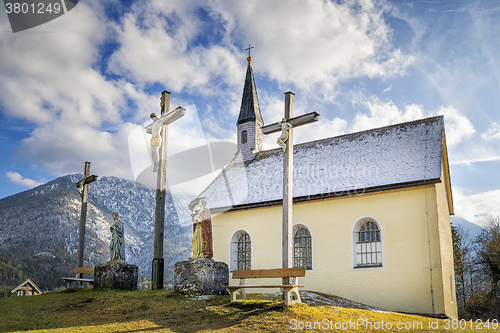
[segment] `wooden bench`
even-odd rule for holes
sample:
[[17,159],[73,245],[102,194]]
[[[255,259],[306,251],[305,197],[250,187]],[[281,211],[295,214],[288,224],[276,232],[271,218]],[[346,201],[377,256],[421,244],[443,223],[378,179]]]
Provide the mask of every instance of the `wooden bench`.
[[[240,279],[240,284],[237,286],[223,286],[218,288],[225,288],[231,295],[231,301],[237,301],[236,293],[240,292],[243,300],[247,298],[244,289],[251,288],[280,288],[283,293],[285,304],[287,306],[294,304],[301,303],[301,299],[299,293],[298,288],[304,285],[298,285],[298,277],[305,277],[306,273],[306,267],[301,267],[299,268],[268,269],[254,270],[234,270],[232,277],[234,279]],[[256,278],[290,278],[289,284],[269,285],[245,285],[245,279],[253,279]]]
[[77,274],[75,278],[66,277],[61,279],[67,282],[68,288],[72,287],[71,286],[71,283],[75,283],[80,284],[81,287],[84,282],[86,282],[92,284],[94,283],[94,279],[81,278],[81,274],[94,274],[94,268],[78,267],[73,268],[73,273]]

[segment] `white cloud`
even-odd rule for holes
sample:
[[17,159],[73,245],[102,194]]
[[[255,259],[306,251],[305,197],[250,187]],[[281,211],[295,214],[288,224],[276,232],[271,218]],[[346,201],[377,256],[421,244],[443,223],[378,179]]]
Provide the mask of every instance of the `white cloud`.
[[0,70],[2,74],[2,80],[0,84],[0,100],[8,113],[35,123],[41,124],[53,121],[56,114],[62,119],[69,118],[78,119],[93,126],[98,126],[105,122],[115,122],[120,119],[118,111],[121,106],[121,94],[112,83],[102,76],[94,66],[99,59],[99,46],[107,35],[106,20],[99,13],[101,9],[94,0],[91,5],[82,2],[69,13],[53,21],[27,31],[14,34],[0,34]]
[[106,165],[99,171],[116,172],[118,176],[126,175],[123,165],[129,165],[125,154],[115,154],[118,148],[118,143],[128,131],[128,125],[122,122],[121,117],[126,105],[120,82],[111,81],[101,74],[98,66],[100,59],[100,45],[109,35],[109,26],[102,7],[98,1],[89,1],[78,5],[68,14],[48,23],[24,32],[13,34],[0,33],[0,69],[2,76],[0,83],[0,100],[6,113],[37,125],[29,137],[24,139],[17,151],[18,156],[43,167],[47,172],[58,175],[82,171],[85,160],[98,161],[97,165]]
[[135,125],[128,123],[122,125],[118,131],[113,133],[99,130],[88,125],[75,122],[68,122],[58,121],[46,124],[34,130],[30,137],[22,140],[22,146],[18,152],[21,157],[43,167],[48,173],[59,175],[78,172],[82,172],[85,160],[92,162],[92,171],[99,175],[111,175],[131,179],[130,163],[126,147],[128,134],[132,131]]
[[387,93],[391,91],[393,86],[391,85],[393,84],[390,85],[382,91],[382,95],[383,94]]
[[10,181],[14,183],[23,187],[30,188],[32,188],[40,185],[44,183],[40,182],[27,178],[25,178],[20,174],[16,172],[7,172],[6,175]]
[[453,187],[453,198],[455,210],[455,214],[471,222],[484,226],[488,221],[488,216],[500,216],[500,190],[494,190],[478,193],[472,193],[461,188]]
[[353,99],[355,104],[359,104],[363,108],[367,109],[369,113],[358,112],[355,117],[352,126],[350,127],[351,131],[358,131],[400,123],[437,115],[443,115],[445,124],[447,145],[449,147],[454,147],[461,143],[466,139],[472,138],[475,132],[474,126],[466,116],[452,106],[442,106],[435,110],[427,111],[420,105],[413,104],[405,106],[404,110],[400,110],[391,100],[384,101],[380,100],[376,95],[368,99],[363,96],[358,96]]
[[210,94],[216,88],[214,79],[233,85],[241,82],[237,79],[245,74],[240,61],[235,55],[234,48],[231,44],[205,46],[201,45],[192,46],[195,39],[204,35],[207,28],[196,15],[196,11],[204,8],[185,1],[171,1],[167,7],[163,4],[159,6],[158,1],[142,2],[132,5],[132,10],[115,29],[120,47],[112,56],[108,68],[113,72],[124,76],[139,83],[162,82],[168,82],[170,90],[179,92],[185,88],[196,88],[199,93]]
[[446,132],[446,139],[448,147],[452,147],[460,143],[465,139],[470,138],[474,135],[475,131],[474,127],[467,117],[462,114],[456,109],[453,107],[447,107],[441,106],[435,113],[439,115],[444,115]]
[[[35,124],[35,129],[21,143],[16,152],[19,157],[40,166],[49,174],[60,175],[83,171],[84,161],[92,161],[92,172],[101,175],[111,175],[131,179],[132,175],[127,148],[127,138],[134,125],[121,119],[126,116],[132,117],[132,122],[148,116],[151,110],[158,110],[158,97],[149,96],[133,85],[124,81],[109,80],[100,70],[106,67],[102,60],[101,45],[110,35],[110,26],[99,1],[89,1],[78,5],[68,14],[41,26],[15,34],[0,33],[0,69],[2,76],[0,83],[0,102],[3,106],[2,110],[11,115]],[[132,107],[127,104],[127,99],[136,105]],[[132,112],[138,109],[142,112]]]
[[[391,46],[391,29],[384,22],[383,9],[374,5],[372,1],[363,1],[341,4],[316,0],[284,2],[258,0],[239,2],[220,0],[201,5],[179,0],[174,0],[167,6],[156,1],[142,1],[133,5],[131,10],[115,29],[120,47],[112,56],[109,66],[110,70],[138,82],[168,82],[173,92],[188,88],[207,95],[219,89],[221,83],[234,87],[240,85],[243,76],[245,53],[241,41],[249,41],[255,46],[252,55],[259,73],[263,73],[283,84],[292,84],[300,88],[311,89],[313,85],[322,89],[324,94],[331,95],[337,82],[355,77],[386,77],[403,74],[413,59]],[[200,20],[200,11],[204,13]]]
[[[132,123],[142,124],[152,110],[158,110],[158,96],[150,96],[142,90],[158,82],[174,92],[186,91],[207,96],[216,96],[223,110],[206,107],[207,113],[204,118],[211,136],[233,138],[235,126],[230,129],[214,126],[215,121],[233,124],[240,105],[246,55],[240,44],[251,42],[255,47],[252,51],[257,77],[262,74],[284,86],[294,85],[311,93],[296,105],[296,115],[307,109],[308,99],[327,99],[336,93],[335,88],[340,81],[360,77],[381,78],[402,75],[413,58],[392,47],[390,27],[384,22],[382,8],[375,6],[371,0],[339,3],[314,0],[294,0],[289,3],[259,0],[240,2],[218,0],[205,4],[173,0],[167,6],[160,0],[136,1],[118,24],[113,23],[103,16],[105,12],[97,0],[80,4],[67,15],[27,33],[0,34],[0,68],[5,78],[0,83],[0,100],[8,113],[22,117],[38,126],[22,143],[18,153],[27,160],[37,163],[55,175],[81,171],[85,160],[91,160],[96,174],[111,175],[132,179],[132,173],[127,149],[128,137],[135,127]],[[361,103],[370,113],[359,113],[351,126],[342,118],[323,115],[320,122],[296,130],[297,143],[419,118],[424,114],[421,106],[411,104],[401,111],[391,102],[372,98]],[[172,153],[203,144],[203,135],[179,123],[171,127]],[[269,123],[279,120],[283,113],[283,97],[267,96],[259,89],[264,119]],[[117,48],[107,61],[100,46],[105,42],[117,42]],[[120,80],[106,78],[107,73],[122,75]],[[266,138],[266,145],[275,147],[275,139]],[[202,9],[205,17],[200,19]]]
[[482,162],[487,162],[496,161],[500,160],[500,146],[492,140],[479,140],[471,140],[467,142],[460,146],[460,149],[450,149],[451,153],[449,154],[450,158],[450,164],[454,165],[463,164],[468,164]]
[[[425,110],[422,105],[410,104],[401,109],[391,100],[382,100],[375,95],[368,98],[358,92],[352,95],[351,102],[358,111],[351,122],[339,117],[330,120],[322,116],[317,124],[306,126],[295,131],[296,143],[319,139],[381,127],[420,119],[438,115],[444,116],[446,138],[448,148],[455,148],[459,146],[459,150],[454,150],[450,159],[451,163],[455,163],[459,160],[465,160],[469,161],[498,159],[492,147],[483,146],[479,148],[474,145],[474,150],[469,150],[470,141],[465,140],[473,138],[475,131],[474,127],[468,118],[452,106],[442,106],[435,110]],[[283,101],[275,98],[268,99],[263,114],[268,120],[267,124],[279,121],[283,111]],[[269,149],[275,147],[275,139],[264,138],[265,148]],[[498,128],[492,125],[488,133],[492,133]]]
[[228,31],[244,40],[251,41],[255,46],[253,53],[259,72],[266,72],[272,78],[284,84],[293,84],[300,88],[308,89],[321,87],[323,91],[331,94],[337,82],[354,77],[385,77],[404,74],[406,68],[413,58],[403,54],[400,50],[391,48],[391,31],[384,21],[382,13],[383,9],[374,5],[372,1],[363,1],[339,3],[328,1],[307,0],[280,2],[263,0],[245,1],[247,2],[218,1],[212,10],[220,13],[225,20]]
[[357,97],[354,102],[369,111],[369,114],[358,112],[355,117],[350,129],[351,132],[355,132],[389,125],[414,120],[424,118],[424,111],[422,106],[413,104],[406,106],[404,110],[400,110],[392,101],[388,100],[384,102],[374,95],[369,99],[362,97]]
[[488,141],[492,140],[496,140],[500,139],[500,124],[493,122],[487,130],[487,131],[481,134],[482,139]]

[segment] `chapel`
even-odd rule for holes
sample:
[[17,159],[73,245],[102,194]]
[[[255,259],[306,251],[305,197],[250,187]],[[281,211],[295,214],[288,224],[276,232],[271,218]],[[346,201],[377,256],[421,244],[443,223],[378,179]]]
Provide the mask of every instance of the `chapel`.
[[29,278],[24,281],[15,287],[11,290],[10,289],[10,293],[15,294],[18,296],[25,296],[38,295],[42,294],[42,292],[40,288]]
[[[453,213],[453,206],[443,116],[429,118],[294,145],[293,180],[293,261],[295,267],[307,267],[307,275],[299,281],[309,290],[331,294],[386,310],[453,318],[457,318],[453,254],[450,217]],[[213,259],[227,263],[230,270],[280,268],[282,264],[282,208],[283,150],[279,148],[268,150],[262,149],[264,121],[260,111],[255,82],[249,56],[237,128],[237,141],[238,151],[235,157],[197,198],[205,198],[212,217]],[[238,281],[229,282],[234,286]]]

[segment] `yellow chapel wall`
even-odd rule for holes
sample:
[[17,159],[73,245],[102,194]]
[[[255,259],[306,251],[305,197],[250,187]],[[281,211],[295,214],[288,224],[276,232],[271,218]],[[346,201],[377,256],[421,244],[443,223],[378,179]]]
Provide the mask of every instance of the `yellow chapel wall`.
[[[382,192],[352,197],[333,198],[294,204],[293,223],[305,225],[311,233],[313,245],[313,269],[307,271],[306,277],[301,279],[300,283],[305,285],[305,289],[333,294],[352,300],[388,310],[432,314],[445,314],[455,319],[457,317],[445,306],[444,277],[441,266],[441,246],[440,242],[437,194],[434,184],[424,187]],[[213,227],[214,259],[228,263],[231,270],[234,266],[230,263],[231,239],[237,231],[244,230],[251,236],[252,269],[281,268],[281,206],[271,206],[223,213],[212,218]],[[383,245],[383,268],[353,268],[353,228],[358,221],[366,217],[373,218],[380,225]],[[259,280],[258,284],[277,282]],[[237,284],[238,280],[231,280],[230,284]]]
[[[458,318],[456,299],[454,262],[450,215],[450,210],[448,202],[449,198],[444,180],[443,182],[436,184],[437,203],[438,213],[438,223],[440,243],[442,276],[444,291],[444,300],[445,312],[450,314],[451,318]],[[444,172],[442,169],[442,179],[444,179]]]

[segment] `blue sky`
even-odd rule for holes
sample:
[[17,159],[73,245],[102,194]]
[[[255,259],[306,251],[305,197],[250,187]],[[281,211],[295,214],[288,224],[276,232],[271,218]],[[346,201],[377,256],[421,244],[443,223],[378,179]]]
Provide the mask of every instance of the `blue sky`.
[[[66,174],[82,172],[85,160],[92,161],[92,173],[134,179],[138,176],[132,167],[130,142],[139,128],[148,123],[149,113],[158,111],[161,91],[172,91],[172,109],[179,104],[189,108],[183,121],[170,127],[169,153],[174,154],[213,141],[236,142],[236,126],[244,80],[248,44],[252,43],[252,62],[264,121],[268,124],[282,119],[284,92],[291,90],[295,93],[295,114],[318,111],[322,115],[319,122],[296,131],[296,143],[437,115],[444,114],[456,215],[482,225],[488,215],[500,215],[500,38],[500,4],[496,1],[353,1],[300,0],[196,1],[174,0],[107,1],[84,0],[64,16],[40,26],[13,35],[5,11],[0,10],[0,199]],[[195,192],[204,187],[213,174],[188,183],[183,189]],[[264,148],[275,148],[274,138],[266,138]]]

